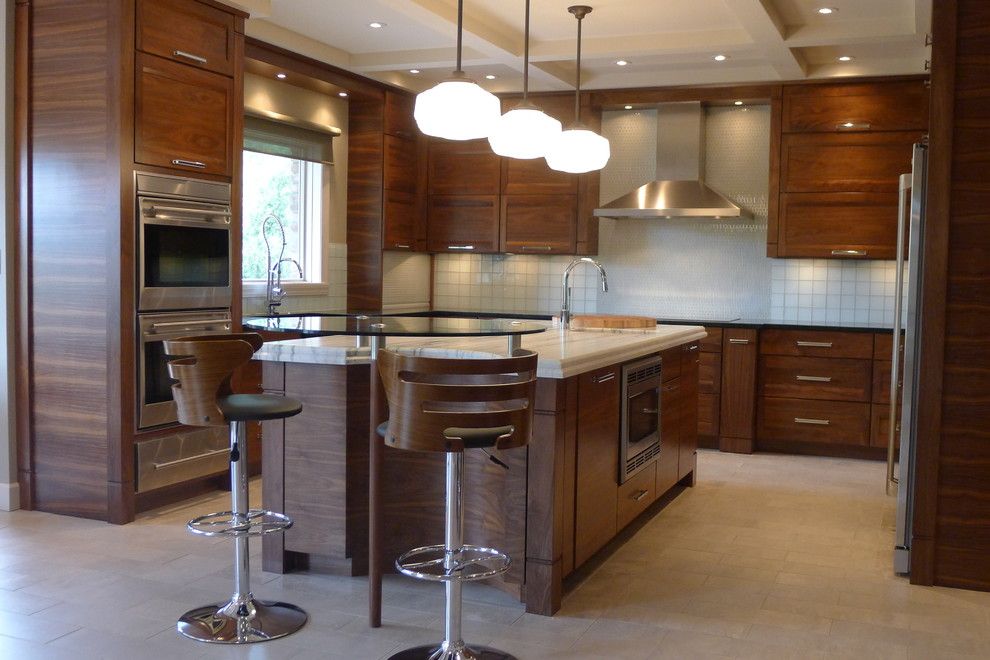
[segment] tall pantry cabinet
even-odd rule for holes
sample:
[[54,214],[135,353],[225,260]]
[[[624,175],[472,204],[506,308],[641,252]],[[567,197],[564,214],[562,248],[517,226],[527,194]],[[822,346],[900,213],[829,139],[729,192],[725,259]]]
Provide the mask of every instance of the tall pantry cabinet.
[[[16,315],[18,458],[22,507],[123,523],[132,519],[142,504],[134,488],[134,440],[154,434],[137,434],[135,421],[136,285],[135,171],[188,176],[232,184],[232,265],[240,265],[240,151],[242,127],[242,70],[245,14],[211,0],[15,0],[15,136],[18,214]],[[233,277],[232,310],[234,328],[240,325],[240,277]]]

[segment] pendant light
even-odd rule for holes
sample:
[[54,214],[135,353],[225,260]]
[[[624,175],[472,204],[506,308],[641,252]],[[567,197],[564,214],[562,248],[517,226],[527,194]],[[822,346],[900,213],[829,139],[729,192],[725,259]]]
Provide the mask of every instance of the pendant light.
[[577,68],[575,98],[575,121],[569,128],[561,132],[554,140],[546,156],[547,163],[552,170],[570,173],[583,173],[602,169],[608,161],[610,156],[609,141],[583,125],[580,121],[581,40],[581,26],[583,18],[593,10],[590,6],[568,6],[568,11],[578,19],[577,46]]
[[467,76],[462,69],[463,0],[458,0],[456,66],[451,78],[417,95],[414,110],[414,117],[420,131],[427,135],[452,140],[468,140],[488,137],[501,112],[499,99],[493,94],[483,89]]
[[561,122],[545,113],[528,100],[529,35],[530,31],[530,0],[526,0],[525,4],[523,98],[516,107],[500,117],[488,139],[492,149],[497,155],[521,159],[532,159],[546,156],[553,139],[562,132]]

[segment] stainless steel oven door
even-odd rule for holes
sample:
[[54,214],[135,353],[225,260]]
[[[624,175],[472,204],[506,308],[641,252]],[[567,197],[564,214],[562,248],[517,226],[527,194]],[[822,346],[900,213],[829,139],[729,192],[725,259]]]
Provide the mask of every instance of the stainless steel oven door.
[[659,356],[653,356],[623,366],[620,454],[620,469],[619,480],[621,484],[654,461],[661,451],[660,427],[661,383],[661,364]]
[[138,318],[139,331],[138,362],[138,428],[143,429],[177,423],[177,413],[171,390],[172,380],[169,376],[163,342],[168,339],[192,335],[226,334],[231,332],[231,318],[228,309],[210,312],[186,312],[151,314],[141,314]]
[[230,307],[231,301],[231,208],[229,203],[214,203],[162,197],[138,196],[139,229],[138,246],[138,303],[140,311],[216,308]]

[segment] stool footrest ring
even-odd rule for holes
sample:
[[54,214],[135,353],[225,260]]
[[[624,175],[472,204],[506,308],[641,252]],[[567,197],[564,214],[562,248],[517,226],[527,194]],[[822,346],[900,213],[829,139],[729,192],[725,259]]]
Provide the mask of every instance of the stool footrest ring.
[[205,536],[230,536],[234,537],[259,536],[275,533],[281,533],[292,527],[293,522],[286,514],[260,509],[251,509],[246,515],[238,516],[232,511],[215,512],[194,518],[187,523],[187,529],[194,534]]
[[400,573],[418,579],[438,581],[470,581],[486,579],[503,573],[508,570],[512,560],[508,555],[493,548],[471,545],[465,545],[451,552],[448,561],[448,551],[443,543],[411,549],[396,558],[395,566]]

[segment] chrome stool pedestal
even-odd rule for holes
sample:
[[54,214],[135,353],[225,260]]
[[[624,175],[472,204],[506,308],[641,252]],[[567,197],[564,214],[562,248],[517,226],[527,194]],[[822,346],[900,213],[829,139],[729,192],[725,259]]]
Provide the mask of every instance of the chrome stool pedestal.
[[228,601],[196,608],[185,613],[178,619],[177,628],[179,633],[194,640],[222,644],[244,644],[278,639],[297,631],[306,623],[308,617],[305,611],[293,604],[256,600],[250,591],[249,537],[283,532],[292,526],[292,521],[284,514],[248,508],[247,445],[245,439],[245,421],[235,421],[230,423],[232,510],[204,515],[191,520],[186,527],[193,533],[205,536],[229,536],[234,538],[234,592]]

